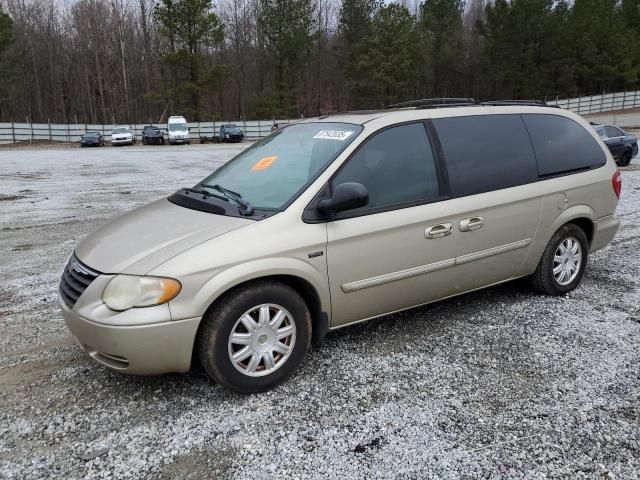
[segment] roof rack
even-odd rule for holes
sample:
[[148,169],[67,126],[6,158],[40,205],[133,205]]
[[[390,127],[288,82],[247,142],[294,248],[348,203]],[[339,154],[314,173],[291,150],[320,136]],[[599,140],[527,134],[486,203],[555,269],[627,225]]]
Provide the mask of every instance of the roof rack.
[[421,108],[438,108],[443,107],[466,106],[478,104],[474,98],[429,98],[427,99],[423,99],[407,101],[386,106],[385,109],[390,109],[410,107]]
[[480,105],[487,106],[538,106],[545,107],[560,108],[556,105],[549,105],[544,100],[530,100],[498,100],[481,102]]

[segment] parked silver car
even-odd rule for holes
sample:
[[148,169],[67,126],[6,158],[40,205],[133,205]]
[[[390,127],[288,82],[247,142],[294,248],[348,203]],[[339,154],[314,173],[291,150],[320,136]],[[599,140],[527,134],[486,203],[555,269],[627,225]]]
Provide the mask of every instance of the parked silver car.
[[111,135],[111,142],[112,146],[123,145],[134,145],[136,141],[134,133],[130,127],[125,125],[121,125],[115,127]]
[[197,184],[121,216],[81,241],[66,265],[60,286],[60,305],[68,327],[91,358],[115,370],[138,375],[188,371],[195,357],[214,380],[238,392],[257,392],[273,387],[296,371],[312,342],[320,342],[329,330],[522,277],[530,277],[536,291],[559,296],[579,286],[590,254],[610,243],[620,224],[613,214],[621,191],[620,175],[608,150],[587,123],[567,110],[517,105],[429,109],[409,108],[328,116],[285,126],[249,148]]

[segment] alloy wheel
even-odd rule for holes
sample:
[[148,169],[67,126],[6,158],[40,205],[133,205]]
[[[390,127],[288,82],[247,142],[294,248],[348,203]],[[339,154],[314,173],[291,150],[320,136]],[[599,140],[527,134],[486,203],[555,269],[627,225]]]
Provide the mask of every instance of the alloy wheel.
[[553,262],[553,274],[556,281],[559,285],[565,286],[572,282],[578,275],[582,262],[582,248],[579,241],[573,237],[567,237],[559,244],[554,255]]
[[279,368],[286,362],[293,350],[296,338],[296,326],[292,316],[285,308],[276,304],[263,304],[251,308],[238,319],[231,331],[228,342],[228,352],[231,362],[236,369],[245,375],[253,377],[265,376],[272,373]]

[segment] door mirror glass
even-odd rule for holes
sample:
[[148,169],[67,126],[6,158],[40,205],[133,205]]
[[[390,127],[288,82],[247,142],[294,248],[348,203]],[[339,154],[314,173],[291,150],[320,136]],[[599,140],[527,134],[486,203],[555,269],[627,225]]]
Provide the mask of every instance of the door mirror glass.
[[335,188],[332,197],[327,199],[323,199],[318,202],[317,210],[321,215],[330,216],[343,211],[359,208],[367,205],[369,198],[368,190],[362,184],[353,182],[340,183]]

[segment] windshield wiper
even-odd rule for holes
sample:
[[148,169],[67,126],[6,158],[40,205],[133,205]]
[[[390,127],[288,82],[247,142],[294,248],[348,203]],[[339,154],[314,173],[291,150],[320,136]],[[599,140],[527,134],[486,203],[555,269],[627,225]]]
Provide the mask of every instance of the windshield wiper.
[[207,188],[215,190],[221,193],[238,204],[240,206],[243,208],[243,215],[252,215],[254,211],[253,206],[247,201],[242,199],[242,195],[239,193],[225,188],[217,184],[212,185],[208,184],[201,184],[200,187],[203,188]]
[[203,189],[200,189],[184,187],[183,190],[190,193],[194,193],[196,194],[203,195],[203,197],[211,197],[228,202],[228,198],[219,195],[213,194]]

